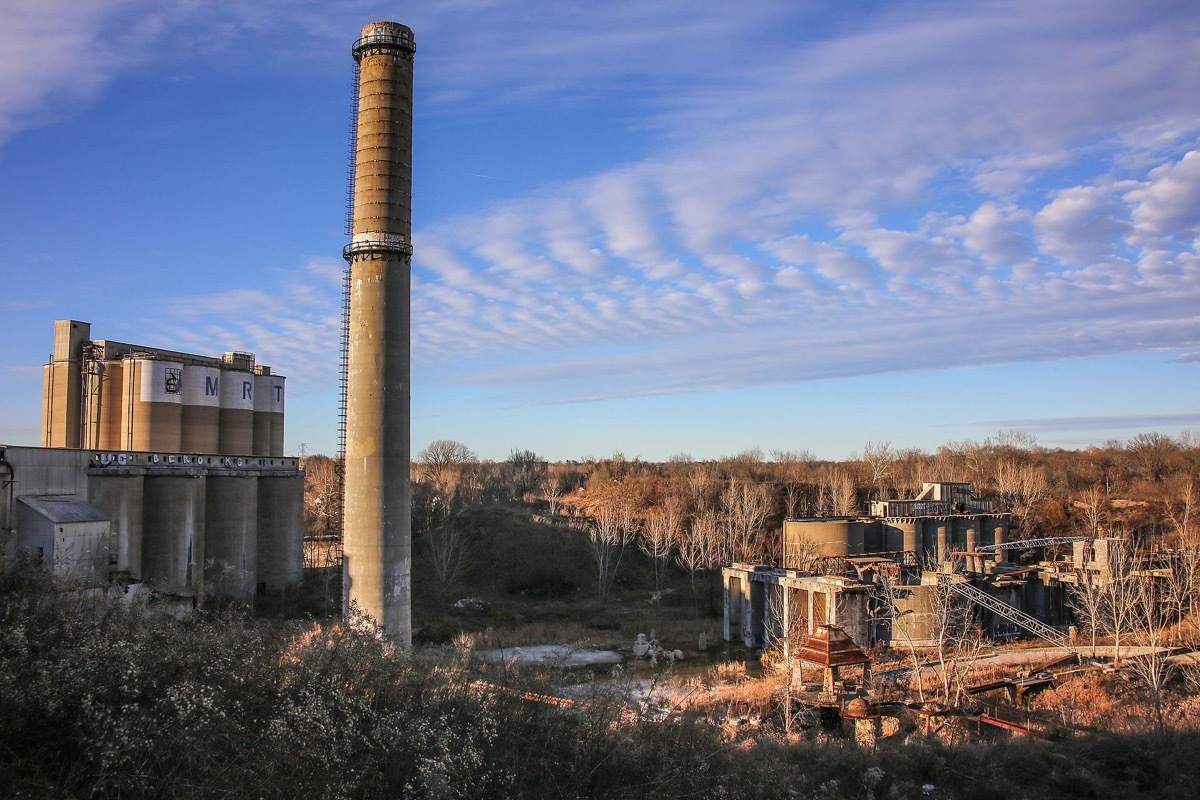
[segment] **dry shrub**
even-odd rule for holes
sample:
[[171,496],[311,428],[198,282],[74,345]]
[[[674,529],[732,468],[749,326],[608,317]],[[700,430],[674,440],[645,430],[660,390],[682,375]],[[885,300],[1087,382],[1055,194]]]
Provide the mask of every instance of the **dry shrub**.
[[1070,728],[1083,728],[1097,730],[1110,730],[1114,720],[1126,715],[1125,702],[1119,702],[1111,689],[1111,680],[1097,672],[1087,672],[1069,677],[1061,683],[1038,694],[1029,704],[1033,708],[1051,711],[1059,715],[1064,725]]

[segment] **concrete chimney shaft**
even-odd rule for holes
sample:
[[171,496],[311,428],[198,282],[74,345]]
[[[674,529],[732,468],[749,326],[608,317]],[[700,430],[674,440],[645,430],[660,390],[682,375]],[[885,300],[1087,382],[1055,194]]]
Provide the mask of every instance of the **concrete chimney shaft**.
[[412,101],[414,38],[410,28],[393,22],[377,22],[365,26],[352,51],[360,73],[358,100],[352,238],[343,251],[350,273],[344,508],[344,610],[352,603],[371,617],[389,636],[406,646],[411,644],[410,341]]

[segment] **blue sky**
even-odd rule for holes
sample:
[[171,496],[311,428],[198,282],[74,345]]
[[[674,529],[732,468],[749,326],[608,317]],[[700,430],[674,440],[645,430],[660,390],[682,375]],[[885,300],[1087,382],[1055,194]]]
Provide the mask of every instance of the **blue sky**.
[[426,3],[120,0],[7,0],[0,20],[0,443],[37,444],[41,379],[56,317],[91,321],[94,336],[209,353],[247,349],[288,378],[287,450],[334,451],[351,44],[364,23],[389,18],[413,27],[417,41],[414,179],[413,446],[457,438],[488,459],[525,448],[556,460],[620,452],[656,461],[682,452],[705,459],[761,446],[844,458],[870,440],[926,449],[1015,427],[1063,448],[1200,426],[1200,5],[1165,1],[845,2],[620,0],[582,4],[485,0]]

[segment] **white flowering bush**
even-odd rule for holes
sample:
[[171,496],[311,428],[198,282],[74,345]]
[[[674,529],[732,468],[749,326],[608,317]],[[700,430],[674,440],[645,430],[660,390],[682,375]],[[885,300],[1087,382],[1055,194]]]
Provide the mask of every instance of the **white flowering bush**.
[[18,561],[0,569],[0,798],[356,798],[575,798],[648,797],[781,798],[808,797],[896,798],[917,796],[921,784],[933,783],[941,797],[1191,797],[1200,781],[1195,737],[1176,735],[1147,748],[1138,742],[1081,743],[1065,754],[1036,743],[950,748],[931,741],[910,745],[885,742],[869,755],[833,735],[798,743],[771,736],[728,738],[715,726],[680,718],[646,719],[627,700],[627,687],[596,688],[567,707],[530,699],[555,694],[554,672],[486,667],[470,659],[465,645],[399,651],[369,627],[332,622],[257,620],[236,608],[179,621],[148,607],[120,605],[61,586],[33,564]]

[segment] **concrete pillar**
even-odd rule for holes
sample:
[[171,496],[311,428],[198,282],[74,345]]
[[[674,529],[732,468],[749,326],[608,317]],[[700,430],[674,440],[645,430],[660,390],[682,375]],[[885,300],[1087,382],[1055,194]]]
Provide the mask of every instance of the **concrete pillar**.
[[253,475],[236,475],[230,476],[210,475],[207,480],[205,523],[205,579],[208,593],[224,599],[248,603],[253,601],[257,583],[257,477]]
[[148,476],[144,478],[142,564],[143,580],[156,588],[167,592],[191,597],[198,603],[202,602],[204,590],[203,569],[205,556],[204,549],[206,479],[198,476]]
[[920,520],[916,518],[908,518],[897,522],[902,534],[902,550],[909,552],[913,552],[920,559],[919,546],[919,534]]
[[141,474],[95,475],[88,478],[87,500],[105,512],[111,520],[112,545],[116,554],[115,570],[120,573],[126,573],[132,581],[140,581],[142,576],[143,509],[144,503],[143,491],[144,478]]
[[940,518],[936,520],[935,540],[936,542],[936,563],[941,564],[948,558],[950,542],[952,533],[952,521],[947,518]]
[[268,592],[297,586],[300,582],[303,563],[303,476],[264,476],[258,479],[257,528],[257,580]]
[[[979,531],[980,519],[977,517],[971,517],[967,523],[965,532],[966,542],[966,551],[974,553],[979,545]],[[981,572],[981,559],[973,555],[968,557],[967,562],[969,571],[974,572]]]

